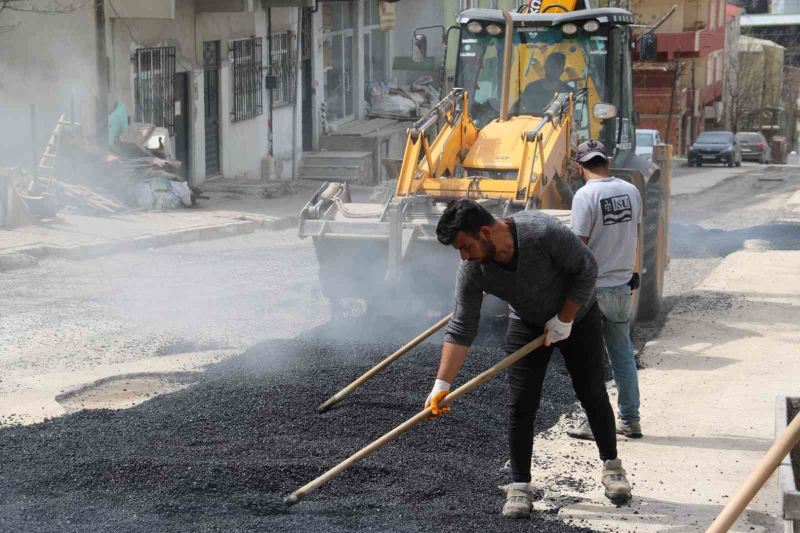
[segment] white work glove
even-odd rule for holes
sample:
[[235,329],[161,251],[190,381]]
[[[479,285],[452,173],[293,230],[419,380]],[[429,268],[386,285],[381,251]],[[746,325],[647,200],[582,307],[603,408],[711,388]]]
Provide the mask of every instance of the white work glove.
[[571,332],[572,322],[562,322],[556,315],[545,324],[545,336],[544,345],[548,346],[552,344],[568,338]]
[[431,392],[426,399],[425,404],[425,408],[431,407],[432,413],[428,420],[432,420],[441,414],[446,414],[450,412],[450,406],[439,406],[439,402],[449,393],[450,388],[450,384],[445,381],[440,379],[436,379]]

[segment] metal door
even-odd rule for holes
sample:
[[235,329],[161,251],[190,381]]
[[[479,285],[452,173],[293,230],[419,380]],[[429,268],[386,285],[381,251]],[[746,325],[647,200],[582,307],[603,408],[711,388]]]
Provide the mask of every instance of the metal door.
[[205,111],[204,115],[205,145],[205,156],[206,176],[212,176],[220,174],[220,142],[219,127],[220,107],[219,102],[220,58],[220,41],[208,41],[203,44],[204,78],[204,93]]
[[189,117],[189,97],[188,93],[189,85],[189,73],[186,72],[176,73],[174,79],[175,100],[174,105],[174,124],[175,146],[176,158],[182,162],[180,174],[187,179],[191,176],[190,169],[190,165],[189,134],[190,130]]

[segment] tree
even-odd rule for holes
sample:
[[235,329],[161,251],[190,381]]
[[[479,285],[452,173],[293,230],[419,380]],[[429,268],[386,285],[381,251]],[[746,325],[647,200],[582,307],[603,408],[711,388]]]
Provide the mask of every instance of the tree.
[[736,68],[727,68],[725,73],[726,79],[725,85],[728,107],[726,111],[728,118],[728,127],[734,132],[750,130],[759,131],[762,117],[765,69],[763,48],[757,41],[746,38],[740,38],[738,45],[738,59]]
[[10,14],[14,13],[19,14],[31,13],[45,15],[56,15],[70,13],[82,7],[83,2],[60,2],[57,0],[0,0],[0,32],[7,31],[19,25],[19,22],[10,23],[4,23],[4,19]]

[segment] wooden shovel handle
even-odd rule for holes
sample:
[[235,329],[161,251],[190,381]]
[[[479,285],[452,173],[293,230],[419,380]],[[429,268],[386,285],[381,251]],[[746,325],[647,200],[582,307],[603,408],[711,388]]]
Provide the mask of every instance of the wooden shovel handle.
[[[293,505],[297,503],[309,493],[343,472],[357,462],[366,457],[425,420],[432,414],[431,408],[426,408],[392,430],[374,441],[326,472],[293,492],[284,500],[287,505]],[[445,405],[449,404],[469,393],[542,345],[544,340],[543,334],[480,374],[476,376],[447,395],[441,403]]]
[[727,532],[757,493],[763,486],[784,458],[800,440],[800,413],[798,413],[790,424],[780,435],[753,470],[738,491],[729,501],[717,517],[706,531],[708,533],[722,533]]
[[419,335],[363,374],[358,378],[321,404],[318,408],[319,414],[323,413],[358,387],[373,377],[397,359],[421,343],[442,328],[449,322],[454,314],[450,313],[431,326]]

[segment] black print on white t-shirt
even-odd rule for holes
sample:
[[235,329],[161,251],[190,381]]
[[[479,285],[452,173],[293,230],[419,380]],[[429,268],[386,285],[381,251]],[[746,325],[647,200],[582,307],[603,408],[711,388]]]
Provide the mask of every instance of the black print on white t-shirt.
[[600,201],[604,225],[611,225],[632,220],[632,211],[630,199],[628,195],[622,195],[609,198],[601,199]]

